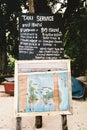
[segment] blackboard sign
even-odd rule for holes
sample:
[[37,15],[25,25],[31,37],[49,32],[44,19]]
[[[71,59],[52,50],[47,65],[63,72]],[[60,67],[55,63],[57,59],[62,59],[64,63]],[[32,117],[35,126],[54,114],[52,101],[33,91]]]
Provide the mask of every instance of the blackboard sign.
[[62,33],[61,29],[62,25],[61,18],[59,15],[50,15],[44,14],[40,15],[32,14],[21,14],[19,18],[19,23],[20,37],[19,54],[19,60],[33,60],[31,59],[38,60],[48,60],[63,59],[64,53],[63,55],[64,49],[62,43]]

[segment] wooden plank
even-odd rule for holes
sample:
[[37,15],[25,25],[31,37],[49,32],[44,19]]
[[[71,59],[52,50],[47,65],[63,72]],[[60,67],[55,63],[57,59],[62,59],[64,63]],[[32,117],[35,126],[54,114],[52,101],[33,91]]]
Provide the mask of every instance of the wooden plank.
[[61,116],[62,120],[62,130],[68,130],[67,121],[67,115],[63,115]]
[[22,122],[21,124],[22,118],[21,117],[17,117],[16,120],[16,130],[22,130]]
[[55,110],[59,110],[59,96],[58,83],[58,78],[57,73],[52,74],[54,75],[54,100],[55,106]]
[[20,84],[19,90],[19,94],[20,92],[19,97],[19,110],[20,112],[24,112],[26,107],[26,91],[27,87],[26,89],[27,83],[27,76],[25,75],[19,75],[19,86]]
[[42,116],[36,116],[35,119],[35,127],[37,128],[41,128],[42,126]]

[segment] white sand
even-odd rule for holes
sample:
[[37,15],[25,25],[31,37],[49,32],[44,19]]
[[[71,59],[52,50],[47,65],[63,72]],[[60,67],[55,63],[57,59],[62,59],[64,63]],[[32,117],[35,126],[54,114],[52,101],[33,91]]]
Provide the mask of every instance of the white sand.
[[[14,105],[14,97],[12,97],[4,93],[1,93],[0,96],[1,96],[0,99],[0,130],[16,130],[16,119],[14,115],[15,110]],[[85,101],[79,101],[73,100],[73,115],[69,115],[67,116],[68,130],[87,130],[87,100]],[[39,129],[41,130],[62,130],[61,123],[61,116],[59,115],[55,116],[47,116],[43,117],[43,127]],[[35,117],[22,117],[22,130],[38,130],[35,127]],[[4,92],[3,85],[2,87],[2,88]],[[1,91],[1,86],[0,89]]]

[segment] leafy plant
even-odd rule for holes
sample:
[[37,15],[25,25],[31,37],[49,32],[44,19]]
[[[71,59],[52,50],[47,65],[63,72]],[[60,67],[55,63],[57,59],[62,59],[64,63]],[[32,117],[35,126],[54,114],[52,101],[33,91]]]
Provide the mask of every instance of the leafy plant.
[[14,73],[15,60],[12,56],[9,56],[8,61],[8,66],[7,64],[8,70],[9,73]]

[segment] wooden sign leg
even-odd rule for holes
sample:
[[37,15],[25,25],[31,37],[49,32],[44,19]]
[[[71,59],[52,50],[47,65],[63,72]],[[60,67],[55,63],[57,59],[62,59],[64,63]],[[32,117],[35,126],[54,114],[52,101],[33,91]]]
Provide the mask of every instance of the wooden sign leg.
[[62,117],[62,130],[68,130],[67,121],[67,116],[65,115],[60,116]]
[[35,119],[35,127],[37,128],[41,128],[42,126],[42,116],[36,116]]
[[16,130],[21,130],[21,123],[22,117],[17,117],[16,120]]

